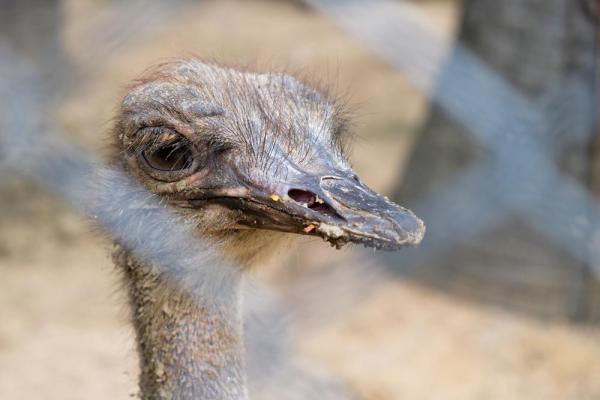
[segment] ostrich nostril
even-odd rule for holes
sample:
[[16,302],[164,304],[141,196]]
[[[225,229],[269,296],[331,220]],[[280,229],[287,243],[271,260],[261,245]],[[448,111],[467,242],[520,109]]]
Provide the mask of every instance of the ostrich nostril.
[[303,206],[315,211],[319,213],[342,219],[343,219],[331,206],[317,196],[316,194],[309,191],[298,189],[292,189],[288,191],[288,196],[295,201]]
[[297,202],[307,207],[311,207],[316,203],[317,199],[317,195],[311,192],[303,190],[297,189],[292,189],[288,191],[288,196]]

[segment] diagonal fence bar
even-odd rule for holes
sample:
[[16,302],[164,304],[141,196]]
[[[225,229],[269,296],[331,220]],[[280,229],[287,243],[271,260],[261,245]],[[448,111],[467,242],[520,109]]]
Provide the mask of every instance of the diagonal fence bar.
[[[452,53],[439,79],[437,88],[432,83],[441,62],[448,53],[447,46],[428,30],[415,7],[404,1],[377,0],[368,4],[359,1],[315,0],[308,2],[366,43],[372,50],[398,69],[412,82],[465,126],[470,134],[486,147],[497,160],[498,173],[479,187],[472,195],[476,198],[489,193],[505,197],[505,203],[515,205],[503,210],[505,215],[516,211],[580,260],[589,263],[589,234],[598,228],[600,209],[581,186],[562,176],[552,165],[549,138],[555,139],[563,129],[565,123],[548,126],[546,121],[555,113],[550,101],[565,93],[578,104],[588,105],[578,119],[584,126],[591,127],[594,119],[593,104],[594,94],[592,88],[574,77],[567,78],[564,85],[553,89],[535,103],[520,94],[467,49],[458,45]],[[468,238],[475,225],[451,223],[455,215],[472,215],[472,220],[498,211],[491,202],[482,208],[474,207],[472,202],[457,203],[459,210],[447,214],[448,199],[460,198],[464,187],[451,183],[416,201],[416,212],[428,222],[428,235],[420,252],[430,256],[438,249],[447,248],[446,240],[451,236]],[[533,188],[545,182],[552,182],[554,190],[561,191],[563,187],[568,187],[568,193],[558,197],[562,203],[557,205],[556,196],[545,203],[546,208],[558,213],[539,218],[535,212],[542,199],[547,200],[548,191],[543,188],[533,192]],[[580,215],[588,215],[587,236],[582,237],[580,230],[567,229],[571,223],[580,223]],[[547,221],[555,217],[565,228],[558,233]],[[404,255],[399,257],[389,256],[400,263],[406,261]],[[590,129],[579,129],[589,134]],[[476,164],[475,169],[485,167]],[[466,171],[464,177],[470,179]]]
[[[158,198],[117,170],[106,167],[82,148],[67,141],[46,117],[55,100],[54,85],[43,80],[37,69],[0,37],[0,96],[6,100],[0,111],[0,160],[3,174],[12,173],[31,179],[69,203],[80,212],[89,216],[116,240],[132,250],[137,257],[153,267],[156,273],[164,276],[196,298],[203,306],[221,308],[233,282],[239,279],[241,269],[223,261],[210,245],[198,237],[194,226],[181,218]],[[324,379],[300,364],[295,353],[286,342],[283,329],[264,325],[260,319],[250,318],[246,321],[249,334],[247,347],[255,390],[278,389],[279,397],[293,399],[296,395],[321,393],[322,398],[334,400],[354,398],[353,394],[333,380]],[[267,311],[272,305],[256,300],[262,296],[259,292],[253,296],[251,315],[255,316]],[[295,377],[293,394],[284,386],[279,387],[281,378]],[[260,341],[269,343],[267,349],[258,345]],[[276,366],[278,374],[266,374]],[[285,357],[272,351],[277,348]],[[279,312],[276,318],[284,318]]]

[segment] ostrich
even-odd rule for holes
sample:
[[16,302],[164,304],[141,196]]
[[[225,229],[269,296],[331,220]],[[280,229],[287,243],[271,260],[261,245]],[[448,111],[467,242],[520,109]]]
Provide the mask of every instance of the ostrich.
[[[319,236],[338,248],[347,243],[359,243],[371,247],[390,250],[419,243],[424,233],[424,224],[410,211],[394,204],[366,187],[352,170],[344,154],[344,140],[348,125],[338,107],[322,93],[283,73],[251,73],[193,59],[185,59],[162,64],[149,71],[133,85],[121,104],[112,133],[112,162],[128,176],[173,209],[181,219],[190,222],[200,237],[210,243],[220,257],[245,270],[276,251],[292,233]],[[233,277],[232,290],[215,291],[218,306],[181,288],[139,257],[124,243],[116,243],[113,260],[123,274],[128,290],[141,365],[139,381],[141,398],[146,399],[190,399],[247,400],[241,326],[239,319],[238,279]]]

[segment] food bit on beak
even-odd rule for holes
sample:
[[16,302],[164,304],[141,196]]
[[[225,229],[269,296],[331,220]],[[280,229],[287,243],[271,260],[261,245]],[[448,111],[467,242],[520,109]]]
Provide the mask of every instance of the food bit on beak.
[[273,201],[277,202],[281,200],[281,197],[280,196],[276,194],[272,194],[270,197]]
[[314,224],[310,224],[303,229],[303,230],[305,233],[309,233],[315,229],[315,225]]
[[341,249],[350,239],[346,233],[340,227],[333,225],[325,223],[320,223],[317,229],[317,232],[321,233],[324,240],[328,241],[331,245],[337,249]]
[[339,238],[345,235],[344,231],[339,227],[337,226],[325,223],[321,223],[319,226],[318,231],[326,235],[327,237],[335,239]]

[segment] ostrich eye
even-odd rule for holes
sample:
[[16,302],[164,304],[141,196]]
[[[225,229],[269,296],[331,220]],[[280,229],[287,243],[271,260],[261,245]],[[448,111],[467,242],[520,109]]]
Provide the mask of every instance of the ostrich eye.
[[136,158],[138,167],[153,178],[160,181],[167,182],[174,182],[193,174],[197,169],[201,167],[201,159],[200,154],[196,146],[186,137],[171,129],[163,127],[147,127],[138,131],[131,145],[131,151]]
[[181,142],[169,143],[151,151],[144,151],[142,154],[144,159],[149,166],[155,170],[171,172],[185,170],[191,167],[193,163],[193,153],[190,145]]

